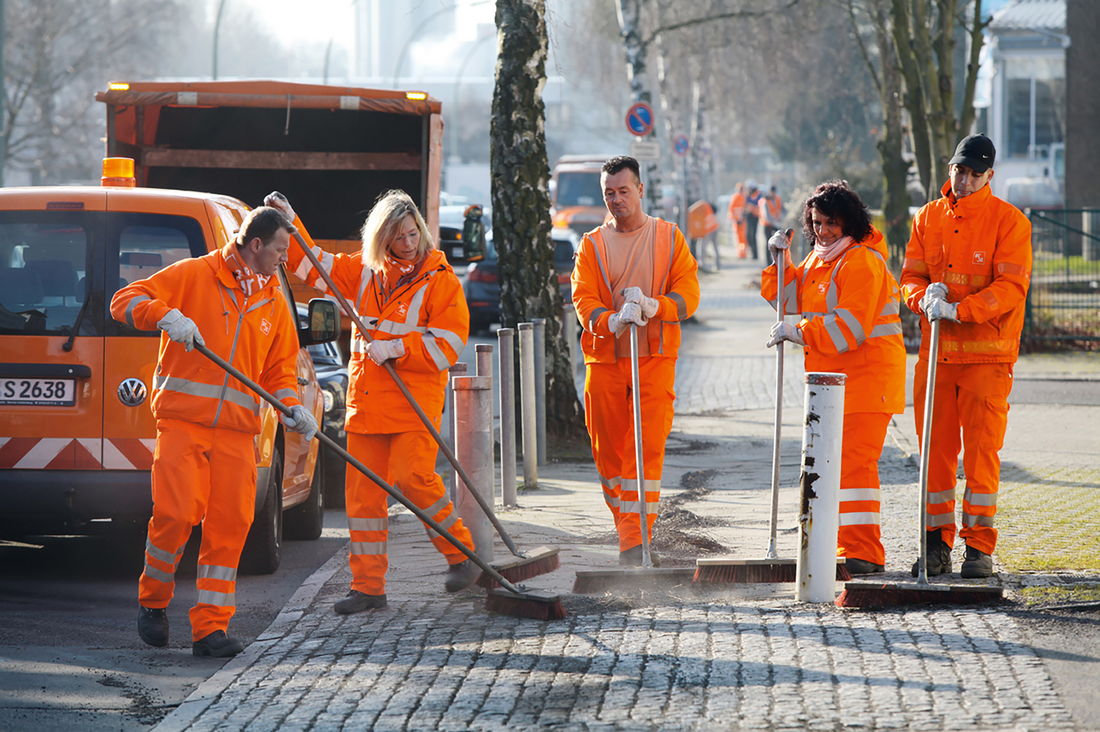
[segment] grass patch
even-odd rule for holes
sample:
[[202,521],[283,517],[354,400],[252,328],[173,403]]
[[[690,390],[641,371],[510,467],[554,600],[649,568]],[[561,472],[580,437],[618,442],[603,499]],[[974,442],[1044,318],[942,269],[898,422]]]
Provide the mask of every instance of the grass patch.
[[1075,584],[1025,587],[1020,592],[1026,605],[1039,605],[1078,602],[1100,602],[1100,584],[1092,583],[1090,584]]

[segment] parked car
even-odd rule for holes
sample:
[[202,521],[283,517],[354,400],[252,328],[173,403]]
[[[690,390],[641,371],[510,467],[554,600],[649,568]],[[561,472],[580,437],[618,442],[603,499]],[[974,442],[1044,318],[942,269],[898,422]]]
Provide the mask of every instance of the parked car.
[[[320,386],[324,404],[324,409],[321,427],[324,434],[346,449],[347,438],[345,430],[346,396],[349,380],[349,374],[336,341],[310,345],[309,350]],[[325,445],[321,445],[318,461],[322,477],[325,505],[339,508],[345,505],[344,487],[346,468],[345,460]]]
[[[466,264],[467,260],[462,234],[468,205],[442,205],[439,209],[439,247],[445,254],[450,264],[454,267]],[[483,207],[482,224],[487,238],[491,237],[491,207]]]

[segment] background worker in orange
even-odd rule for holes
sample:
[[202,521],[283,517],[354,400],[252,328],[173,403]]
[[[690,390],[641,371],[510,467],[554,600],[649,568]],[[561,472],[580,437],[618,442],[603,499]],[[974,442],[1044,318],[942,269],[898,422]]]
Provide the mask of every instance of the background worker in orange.
[[758,208],[760,221],[763,225],[765,239],[770,242],[771,238],[781,228],[783,209],[783,204],[775,186],[771,186],[769,192],[760,198]]
[[605,162],[601,175],[602,193],[612,220],[582,237],[572,274],[573,302],[583,330],[581,343],[586,365],[585,412],[595,465],[619,536],[620,564],[640,566],[642,541],[632,411],[630,347],[627,328],[638,325],[641,420],[643,427],[644,483],[650,533],[657,515],[665,444],[672,425],[675,364],[681,337],[679,325],[693,314],[700,300],[696,263],[681,232],[672,223],[646,215],[642,208],[643,187],[636,159],[620,155]]
[[[785,310],[803,316],[798,324],[776,322],[768,347],[784,339],[805,347],[805,370],[846,373],[840,487],[838,551],[852,575],[884,572],[885,558],[880,529],[880,487],[877,467],[891,415],[904,411],[905,353],[899,314],[900,302],[898,285],[886,264],[887,249],[882,235],[871,225],[869,214],[859,197],[843,180],[820,184],[803,207],[804,236],[812,243],[812,250],[798,266],[792,264],[786,232],[776,232],[768,242],[772,258],[785,257]],[[761,294],[777,308],[775,263],[762,272]]]
[[[924,404],[931,319],[941,321],[928,474],[927,573],[933,575],[951,572],[950,551],[957,531],[954,515],[957,460],[962,447],[965,478],[961,535],[967,547],[961,569],[962,577],[990,577],[997,532],[993,527],[1000,472],[999,452],[1006,430],[1014,363],[1017,359],[1031,269],[1031,224],[1017,208],[992,195],[989,187],[995,158],[994,144],[982,134],[963,138],[949,162],[949,181],[941,188],[942,197],[924,206],[914,219],[902,273],[902,289],[908,308],[921,315],[921,348],[914,381],[914,404]],[[915,410],[917,435],[923,435],[922,408]]]
[[317,428],[314,416],[298,401],[296,363],[299,346],[296,327],[274,274],[286,258],[292,226],[279,211],[262,206],[248,213],[234,242],[200,258],[183,260],[116,292],[111,303],[112,317],[137,329],[163,329],[151,404],[157,431],[152,471],[153,514],[149,521],[144,570],[139,581],[139,635],[148,645],[163,646],[169,641],[166,609],[173,595],[175,569],[194,525],[202,523],[202,537],[197,566],[197,602],[190,612],[194,655],[223,657],[238,654],[243,644],[225,633],[235,610],[235,582],[239,558],[254,516],[257,472],[254,437],[261,429],[259,397],[200,354],[191,352],[195,343],[207,346],[293,410],[283,424],[311,439]]
[[731,238],[737,250],[737,258],[746,258],[747,252],[746,225],[744,215],[744,211],[746,203],[745,186],[744,182],[737,182],[734,193],[730,199],[727,214],[731,224]]
[[759,220],[759,203],[763,196],[756,184],[750,181],[747,185],[748,189],[744,210],[744,216],[746,224],[746,238],[753,261],[758,259],[758,246],[757,235]]
[[[470,535],[445,493],[441,478],[435,472],[437,444],[382,365],[390,361],[422,409],[440,428],[448,369],[457,361],[468,337],[469,313],[459,281],[442,252],[437,249],[413,200],[403,191],[391,190],[377,200],[362,229],[363,250],[352,255],[334,255],[315,247],[284,196],[273,192],[265,200],[293,219],[320,262],[370,330],[370,343],[353,327],[346,425],[349,452],[425,511],[471,550],[475,549]],[[388,565],[388,494],[359,471],[349,470],[346,476],[346,509],[351,539],[350,566],[353,577],[349,594],[333,606],[338,614],[351,614],[386,606],[385,575]],[[444,588],[452,593],[471,585],[481,571],[448,541],[427,528],[432,543],[449,564]],[[326,292],[328,288],[297,244],[290,251],[288,268],[308,283]]]

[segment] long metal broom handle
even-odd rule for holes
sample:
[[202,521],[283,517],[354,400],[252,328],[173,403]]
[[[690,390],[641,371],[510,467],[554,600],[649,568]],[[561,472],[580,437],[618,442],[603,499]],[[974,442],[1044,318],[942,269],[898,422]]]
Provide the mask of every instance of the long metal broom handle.
[[[493,525],[505,545],[514,556],[525,557],[518,549],[486,500],[476,488],[476,484],[461,465],[448,443],[443,438],[417,402],[390,362],[386,361],[382,365],[404,396],[449,462],[454,468],[476,501]],[[368,343],[372,341],[364,324],[305,241],[299,232],[295,231],[294,236],[300,247],[341,307],[358,329],[363,339]]]
[[[315,437],[376,484],[459,550],[504,588],[515,595],[522,595],[521,590],[505,578],[423,510],[354,457],[336,442],[319,430],[314,435]],[[291,409],[226,361],[203,345],[195,343],[194,348],[253,391],[278,411],[288,417],[291,415]]]
[[[769,544],[766,559],[777,559],[777,530],[780,464],[780,449],[782,426],[783,383],[784,375],[784,343],[781,339],[776,346],[774,425],[771,484],[771,507],[769,527]],[[777,256],[777,323],[783,323],[785,312],[785,269],[786,251]]]
[[917,562],[918,568],[917,584],[928,584],[927,569],[927,512],[929,453],[931,442],[931,429],[934,411],[934,397],[941,321],[937,319],[930,323],[931,330],[928,356],[927,379],[922,419],[923,431],[920,452],[919,485],[920,490],[919,531],[920,550]]
[[648,526],[648,515],[647,498],[645,490],[641,408],[638,333],[638,325],[630,324],[630,346],[634,435],[640,529],[642,544],[642,567],[652,568],[652,562]]

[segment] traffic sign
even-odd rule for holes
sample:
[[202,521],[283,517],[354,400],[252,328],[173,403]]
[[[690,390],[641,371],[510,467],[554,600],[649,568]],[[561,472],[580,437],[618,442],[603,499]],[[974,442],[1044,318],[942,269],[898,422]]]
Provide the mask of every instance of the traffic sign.
[[631,146],[631,156],[640,161],[656,161],[660,159],[660,145],[655,141],[638,139],[633,142]]
[[649,105],[643,102],[639,102],[634,104],[628,109],[625,120],[628,131],[635,136],[642,137],[648,136],[653,131],[653,110]]
[[681,156],[686,156],[690,148],[690,144],[687,136],[683,134],[677,134],[673,141],[673,146],[675,153]]

